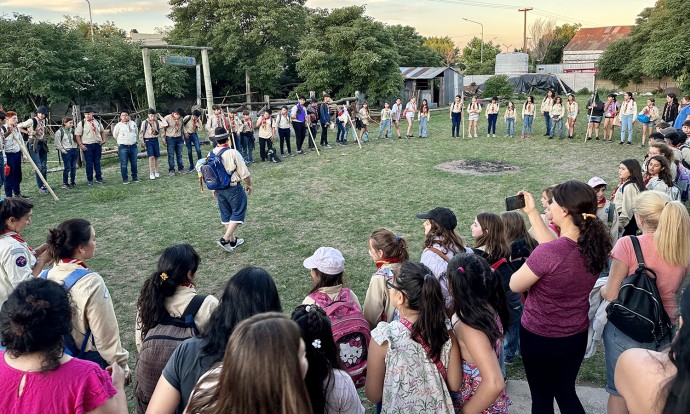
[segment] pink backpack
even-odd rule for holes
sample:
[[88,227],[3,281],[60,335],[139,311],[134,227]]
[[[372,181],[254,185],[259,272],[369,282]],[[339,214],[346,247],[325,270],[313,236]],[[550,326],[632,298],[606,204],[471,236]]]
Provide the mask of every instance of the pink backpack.
[[363,387],[366,379],[367,356],[370,337],[370,331],[369,326],[357,304],[351,298],[351,291],[347,288],[342,288],[336,300],[332,300],[325,292],[314,292],[308,296],[324,309],[331,322],[333,335],[342,369],[349,373],[357,389]]

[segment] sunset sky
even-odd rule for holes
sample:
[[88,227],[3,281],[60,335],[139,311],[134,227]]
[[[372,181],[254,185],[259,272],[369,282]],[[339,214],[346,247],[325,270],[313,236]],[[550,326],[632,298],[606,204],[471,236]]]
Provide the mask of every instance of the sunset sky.
[[[479,36],[480,26],[461,19],[466,18],[484,24],[484,39],[511,48],[520,46],[522,42],[523,24],[523,14],[516,10],[525,7],[535,7],[534,11],[528,12],[528,26],[536,19],[554,18],[557,24],[570,23],[580,23],[585,27],[634,24],[635,18],[643,8],[653,6],[654,0],[603,1],[599,0],[555,0],[523,3],[509,0],[490,1],[448,0],[367,0],[366,4],[367,14],[380,21],[390,24],[400,24],[414,26],[423,36],[450,36],[460,48],[473,36]],[[169,6],[167,0],[91,0],[94,22],[100,23],[108,20],[127,31],[134,28],[143,33],[153,32],[155,28],[171,26],[172,22],[167,17]],[[6,15],[16,12],[33,16],[36,21],[62,21],[64,15],[77,15],[89,20],[86,0],[0,0],[0,12]],[[311,7],[329,8],[364,4],[348,0],[308,0],[307,5]]]

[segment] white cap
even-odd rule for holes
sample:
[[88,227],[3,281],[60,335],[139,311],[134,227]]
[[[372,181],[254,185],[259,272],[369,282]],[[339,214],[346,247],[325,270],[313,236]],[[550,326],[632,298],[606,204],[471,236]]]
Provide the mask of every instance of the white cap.
[[602,178],[595,176],[590,179],[587,184],[591,187],[594,188],[598,186],[605,185],[607,185],[607,181],[606,183]]
[[303,266],[308,269],[317,269],[324,274],[335,275],[344,272],[345,268],[345,261],[341,252],[335,248],[329,247],[320,247],[313,255],[305,259],[303,263]]

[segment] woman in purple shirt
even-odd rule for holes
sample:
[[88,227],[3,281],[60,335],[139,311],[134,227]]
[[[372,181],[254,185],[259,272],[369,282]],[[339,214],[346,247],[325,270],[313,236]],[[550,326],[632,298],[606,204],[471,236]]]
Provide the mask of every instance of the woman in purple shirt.
[[529,291],[521,321],[520,344],[526,374],[532,398],[532,413],[553,413],[553,399],[555,398],[562,413],[585,413],[575,391],[575,381],[586,350],[588,325],[589,295],[599,274],[605,267],[612,244],[606,225],[596,217],[597,197],[593,189],[584,183],[577,181],[568,181],[555,187],[549,203],[554,223],[562,230],[558,238],[549,230],[540,217],[531,194],[523,191],[526,206],[523,210],[528,216],[539,244],[521,268],[515,272],[510,281],[510,288],[514,293]]

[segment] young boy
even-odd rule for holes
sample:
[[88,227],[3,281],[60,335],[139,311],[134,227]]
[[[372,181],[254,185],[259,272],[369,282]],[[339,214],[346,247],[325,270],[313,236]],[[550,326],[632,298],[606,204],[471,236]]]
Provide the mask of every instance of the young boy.
[[391,125],[391,109],[389,108],[390,104],[388,102],[384,102],[384,107],[381,111],[381,119],[380,124],[379,131],[377,135],[377,139],[379,139],[381,134],[385,129],[386,132],[385,137],[392,141],[393,140],[392,136]]
[[217,127],[223,127],[228,131],[229,127],[227,119],[220,106],[216,104],[212,106],[213,116],[209,117],[206,124],[206,128],[209,134],[209,139],[213,145],[215,145],[214,132]]
[[201,126],[200,121],[201,111],[195,108],[192,113],[192,114],[185,117],[183,121],[184,129],[184,139],[188,153],[189,165],[189,172],[193,171],[195,163],[192,152],[192,146],[196,150],[197,160],[202,158],[200,146],[200,142],[198,136],[198,131]]
[[245,110],[243,113],[242,125],[241,140],[241,144],[243,151],[243,156],[247,164],[253,163],[254,137],[254,132],[253,124],[250,117],[249,111]]
[[[225,171],[231,176],[230,184],[227,188],[214,190],[214,197],[217,201],[220,211],[221,222],[226,228],[225,234],[216,243],[226,251],[231,252],[245,241],[234,236],[235,229],[244,222],[247,204],[247,194],[251,195],[252,189],[250,174],[239,152],[228,145],[228,139],[230,135],[224,127],[218,127],[213,131],[217,146],[211,151],[215,154],[219,155]],[[242,179],[246,185],[246,193],[241,184]]]
[[159,136],[160,133],[168,124],[155,109],[151,108],[148,111],[148,118],[142,122],[139,134],[140,141],[142,148],[146,150],[149,163],[149,169],[150,173],[149,178],[152,180],[159,177],[159,159],[160,155]]
[[260,118],[256,121],[256,127],[258,127],[259,131],[260,154],[262,162],[269,160],[274,162],[278,162],[274,156],[274,151],[272,143],[272,140],[275,133],[275,128],[270,109],[266,109]]
[[683,122],[682,126],[682,130],[686,137],[686,141],[685,142],[686,144],[690,144],[690,120],[687,120]]

